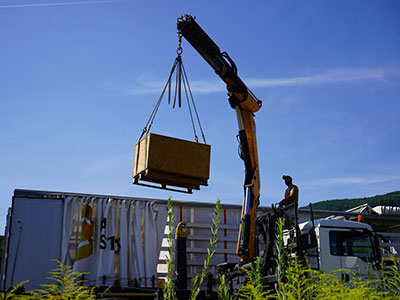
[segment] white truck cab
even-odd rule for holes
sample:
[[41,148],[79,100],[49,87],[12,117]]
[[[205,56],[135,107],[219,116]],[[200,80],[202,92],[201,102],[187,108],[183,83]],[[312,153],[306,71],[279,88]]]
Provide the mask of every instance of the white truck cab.
[[[311,268],[322,270],[328,273],[341,269],[346,269],[352,272],[357,273],[364,277],[370,273],[373,263],[380,261],[379,243],[371,226],[364,223],[344,220],[330,219],[320,219],[299,224],[301,234],[302,248],[305,252]],[[349,276],[339,271],[338,275],[347,280]]]

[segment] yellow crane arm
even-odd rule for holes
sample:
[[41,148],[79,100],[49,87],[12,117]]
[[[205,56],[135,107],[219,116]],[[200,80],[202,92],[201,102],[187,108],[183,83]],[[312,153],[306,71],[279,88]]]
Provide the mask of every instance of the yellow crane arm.
[[221,52],[219,48],[197,23],[193,17],[188,14],[179,18],[177,23],[178,33],[183,36],[208,63],[225,83],[228,91],[228,99],[231,106],[236,112],[239,129],[238,135],[241,143],[241,156],[244,162],[245,169],[244,192],[244,197],[241,215],[241,221],[237,246],[237,253],[242,259],[247,261],[253,259],[255,254],[256,220],[260,194],[260,177],[256,136],[256,128],[254,120],[254,113],[260,109],[262,104],[247,87],[237,74],[237,69],[235,64],[226,52]]

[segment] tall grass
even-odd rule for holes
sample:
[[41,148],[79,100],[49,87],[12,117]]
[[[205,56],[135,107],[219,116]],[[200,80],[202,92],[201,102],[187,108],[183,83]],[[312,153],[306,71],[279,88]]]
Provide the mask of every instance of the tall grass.
[[220,276],[218,285],[217,289],[218,299],[221,300],[231,300],[233,297],[230,295],[228,286],[227,285],[225,277],[225,274],[224,274]]
[[56,260],[57,266],[53,271],[49,272],[50,276],[46,278],[53,282],[48,284],[40,284],[41,288],[27,292],[23,292],[24,290],[23,285],[29,281],[25,281],[17,285],[7,292],[0,294],[0,300],[23,300],[38,300],[42,299],[53,300],[96,300],[95,288],[82,285],[87,281],[81,279],[85,273],[75,272],[72,270],[72,266],[63,265],[60,261]]
[[197,274],[192,281],[192,287],[190,296],[189,300],[195,300],[199,293],[206,274],[207,269],[208,269],[211,258],[215,251],[215,247],[218,239],[217,238],[218,231],[219,217],[221,209],[221,199],[218,199],[214,211],[213,218],[213,222],[211,228],[211,234],[210,245],[207,250],[207,254],[204,263],[201,275],[200,274],[200,278]]
[[176,300],[177,299],[175,287],[174,276],[173,265],[172,261],[173,257],[172,249],[173,233],[172,226],[174,218],[174,215],[172,210],[172,206],[171,197],[167,201],[168,209],[167,221],[168,225],[168,257],[166,257],[167,267],[167,271],[166,280],[164,285],[163,290],[164,299]]
[[[207,250],[207,254],[205,258],[203,268],[201,274],[194,277],[192,281],[192,286],[189,300],[195,300],[200,292],[211,259],[214,254],[217,241],[219,218],[221,210],[221,199],[218,199],[214,211],[213,216],[213,220],[211,228],[211,236],[209,248]],[[166,259],[167,264],[168,268],[165,284],[163,288],[164,299],[172,300],[176,300],[177,298],[174,280],[175,280],[174,275],[172,257],[172,227],[174,216],[172,210],[172,205],[171,198],[169,198],[168,203],[168,226],[169,230],[168,239],[168,251],[169,255]],[[223,294],[227,295],[226,288],[220,287],[221,295]]]

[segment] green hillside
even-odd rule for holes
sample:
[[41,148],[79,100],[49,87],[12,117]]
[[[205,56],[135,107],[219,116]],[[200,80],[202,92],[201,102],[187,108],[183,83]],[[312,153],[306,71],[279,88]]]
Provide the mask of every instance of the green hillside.
[[[326,210],[344,211],[358,206],[367,203],[372,207],[383,205],[381,206],[400,206],[400,191],[396,191],[382,195],[378,195],[371,197],[358,198],[350,199],[343,199],[329,200],[317,202],[312,204],[313,209]],[[308,208],[308,206],[304,208]]]

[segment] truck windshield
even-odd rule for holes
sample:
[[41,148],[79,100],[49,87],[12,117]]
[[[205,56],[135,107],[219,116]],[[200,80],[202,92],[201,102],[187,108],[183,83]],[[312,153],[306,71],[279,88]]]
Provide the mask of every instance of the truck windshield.
[[374,254],[371,234],[367,231],[355,230],[348,231],[329,231],[330,243],[330,250],[332,255],[341,256],[355,256],[360,258],[366,261],[373,261],[374,257]]

